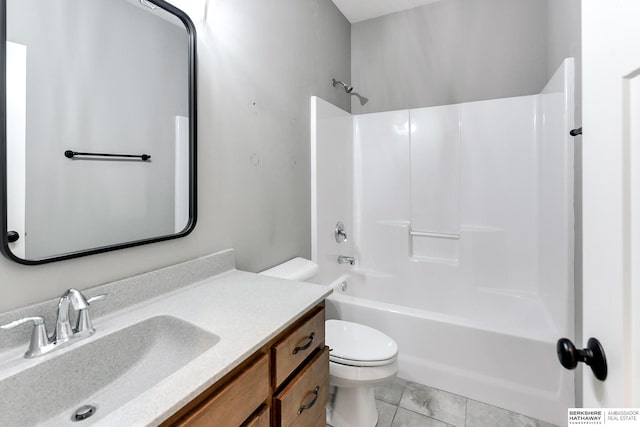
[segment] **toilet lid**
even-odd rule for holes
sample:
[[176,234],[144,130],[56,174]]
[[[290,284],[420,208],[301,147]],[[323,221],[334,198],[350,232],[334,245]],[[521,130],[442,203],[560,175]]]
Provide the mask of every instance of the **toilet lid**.
[[339,320],[326,320],[326,344],[332,349],[331,354],[331,359],[348,364],[348,361],[370,362],[385,361],[395,358],[398,351],[398,347],[395,341],[383,333],[373,328],[360,324]]

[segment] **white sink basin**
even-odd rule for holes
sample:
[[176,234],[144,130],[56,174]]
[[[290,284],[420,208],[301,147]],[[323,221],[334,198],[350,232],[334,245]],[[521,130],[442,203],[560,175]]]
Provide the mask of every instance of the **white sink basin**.
[[[163,380],[215,345],[221,338],[190,323],[171,316],[157,316],[101,337],[99,329],[96,337],[59,352],[44,356],[37,364],[10,376],[0,379],[0,422],[3,427],[15,426],[46,425],[56,426],[69,425],[80,427],[93,424]],[[94,415],[82,421],[72,421],[75,411],[83,405],[93,405],[96,409]]]

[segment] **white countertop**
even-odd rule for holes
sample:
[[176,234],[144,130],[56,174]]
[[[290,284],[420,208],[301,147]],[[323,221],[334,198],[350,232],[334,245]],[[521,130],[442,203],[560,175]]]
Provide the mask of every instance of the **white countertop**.
[[147,318],[160,315],[170,315],[187,321],[220,337],[220,341],[210,349],[178,371],[132,401],[94,424],[102,426],[137,426],[158,425],[208,388],[298,319],[303,314],[323,300],[331,291],[329,287],[306,283],[293,282],[235,270],[157,298],[150,302],[137,305],[126,310],[126,314],[116,313],[93,322],[98,331],[101,323],[108,323],[115,328],[113,320],[117,318],[125,325],[141,321]]
[[[90,418],[80,423],[70,421],[69,408],[61,408],[60,415],[46,421],[45,425],[96,426],[151,426],[160,424],[240,364],[331,293],[331,287],[283,280],[232,269],[217,275],[134,304],[123,309],[110,312],[94,319],[95,335],[59,351],[60,355],[129,326],[157,316],[171,316],[190,323],[218,337],[217,343],[181,368],[133,399],[106,414],[97,412],[94,419]],[[41,358],[31,359],[21,358],[26,346],[26,342],[23,347],[16,348],[2,354],[5,358],[10,355],[11,360],[0,368],[0,377],[6,378],[9,370],[23,369],[34,366],[49,357],[56,357],[57,351]],[[42,394],[48,387],[43,384]],[[95,362],[109,364],[105,360]],[[23,389],[15,397],[22,395]]]

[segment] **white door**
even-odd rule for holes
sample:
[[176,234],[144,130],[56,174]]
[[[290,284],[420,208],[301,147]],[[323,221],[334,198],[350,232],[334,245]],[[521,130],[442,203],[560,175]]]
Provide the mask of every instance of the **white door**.
[[640,407],[640,141],[640,0],[584,0],[582,4],[583,24],[583,171],[584,251],[583,342],[575,345],[583,347],[589,337],[596,337],[602,342],[608,361],[609,373],[605,382],[596,381],[588,367],[583,368],[584,390],[584,407]]

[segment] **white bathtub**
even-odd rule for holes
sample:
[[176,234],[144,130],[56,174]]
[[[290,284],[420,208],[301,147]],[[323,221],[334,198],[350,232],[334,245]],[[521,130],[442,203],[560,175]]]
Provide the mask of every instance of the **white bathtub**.
[[[530,299],[495,293],[478,293],[449,306],[425,310],[381,301],[393,300],[392,296],[383,294],[369,283],[365,275],[352,272],[337,279],[331,285],[336,290],[327,301],[327,317],[357,322],[379,329],[395,339],[399,346],[399,377],[487,403],[558,425],[566,425],[566,409],[574,406],[573,375],[559,365],[555,352],[555,336],[547,330],[543,306]],[[346,284],[346,291],[342,291],[342,284]]]

